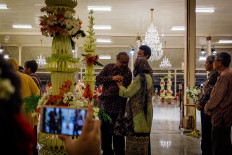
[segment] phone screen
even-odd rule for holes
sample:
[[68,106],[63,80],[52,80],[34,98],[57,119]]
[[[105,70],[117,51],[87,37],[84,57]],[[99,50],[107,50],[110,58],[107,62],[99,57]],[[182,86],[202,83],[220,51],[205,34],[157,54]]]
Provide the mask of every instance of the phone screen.
[[85,119],[86,115],[86,110],[82,109],[72,109],[68,108],[48,107],[43,107],[42,113],[41,124],[41,131],[47,133],[57,134],[72,135],[79,135],[81,134],[81,130],[84,124]]

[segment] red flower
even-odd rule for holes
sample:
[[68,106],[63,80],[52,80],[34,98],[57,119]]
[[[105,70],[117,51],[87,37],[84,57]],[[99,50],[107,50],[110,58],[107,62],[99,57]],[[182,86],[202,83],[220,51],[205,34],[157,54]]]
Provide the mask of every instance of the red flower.
[[64,15],[62,14],[57,14],[56,16],[58,21],[60,18],[64,18]]
[[70,86],[72,85],[72,81],[68,80],[65,82],[65,85]]
[[52,87],[52,86],[51,82],[50,82],[46,85],[50,88]]
[[41,107],[37,108],[35,112],[38,113],[40,113]]
[[39,25],[41,26],[45,25],[44,21],[41,21]]
[[84,88],[84,92],[83,97],[88,98],[89,98],[90,101],[92,101],[93,97],[90,87],[91,86],[87,83],[85,86],[87,87]]
[[81,29],[82,22],[83,21],[79,20],[79,29]]

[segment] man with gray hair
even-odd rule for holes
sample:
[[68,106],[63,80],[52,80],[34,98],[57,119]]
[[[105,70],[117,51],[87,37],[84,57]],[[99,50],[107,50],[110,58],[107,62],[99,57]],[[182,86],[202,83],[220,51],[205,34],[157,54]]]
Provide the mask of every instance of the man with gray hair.
[[[114,128],[116,121],[118,118],[121,111],[125,111],[125,107],[126,105],[127,99],[119,96],[119,89],[116,83],[116,82],[121,81],[123,81],[123,85],[127,88],[130,84],[132,80],[132,74],[129,68],[128,69],[129,58],[128,54],[125,52],[121,52],[117,55],[116,60],[117,58],[116,63],[113,63],[106,65],[96,78],[96,83],[101,84],[103,85],[102,94],[99,96],[100,104],[104,106],[104,111],[111,117],[112,121],[112,123],[102,121],[101,129],[102,145],[103,155],[124,155],[125,153],[125,143],[124,136],[116,135],[114,132]],[[114,151],[112,148],[112,140],[113,142]]]
[[214,70],[220,71],[220,75],[214,88],[211,93],[211,96],[208,102],[206,103],[205,108],[205,113],[211,116],[212,126],[212,154],[215,155],[231,155],[232,153],[231,137],[232,113],[232,71],[229,67],[231,60],[231,55],[226,52],[222,52],[217,54],[213,65]]
[[205,64],[205,70],[209,72],[207,80],[204,85],[200,95],[198,99],[197,108],[197,109],[201,111],[201,124],[202,134],[201,145],[202,155],[210,155],[212,154],[211,149],[211,131],[212,127],[211,118],[210,116],[204,113],[204,109],[205,105],[210,98],[210,96],[211,92],[217,81],[217,77],[219,76],[219,72],[213,69],[213,64],[215,59],[215,55],[211,55],[207,57]]

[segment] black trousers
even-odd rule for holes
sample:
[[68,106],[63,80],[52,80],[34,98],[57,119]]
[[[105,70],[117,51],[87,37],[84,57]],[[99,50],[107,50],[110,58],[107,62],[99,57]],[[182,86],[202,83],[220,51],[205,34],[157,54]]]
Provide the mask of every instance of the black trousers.
[[[101,130],[101,134],[102,142],[101,146],[103,151],[103,155],[114,155],[114,152],[117,155],[125,155],[125,141],[124,136],[118,136],[113,133],[113,129],[117,118],[119,116],[116,114],[109,114],[112,120],[112,124],[111,124],[108,122],[106,122],[102,121]],[[113,148],[115,149],[112,149],[112,138],[113,140]]]
[[204,113],[204,109],[202,109],[201,112],[201,120],[202,136],[201,145],[202,155],[212,155],[211,146],[211,132],[212,128],[211,117]]
[[212,130],[212,154],[215,155],[232,155],[232,150],[231,139],[230,135],[231,137],[231,126],[229,127],[214,127],[213,125]]

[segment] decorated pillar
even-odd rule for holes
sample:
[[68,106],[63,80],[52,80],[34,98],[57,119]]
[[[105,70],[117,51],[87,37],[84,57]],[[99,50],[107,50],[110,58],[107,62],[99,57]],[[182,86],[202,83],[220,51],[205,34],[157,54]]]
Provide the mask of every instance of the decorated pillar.
[[[195,49],[196,41],[196,16],[195,12],[196,4],[196,0],[187,0],[185,1],[186,7],[186,42],[185,47],[184,72],[184,87],[186,88],[188,87],[193,88],[194,85],[195,87],[195,69],[196,53]],[[192,115],[194,115],[195,111],[195,109],[193,108],[189,108],[185,109],[185,116]],[[193,103],[192,100],[188,100],[185,91],[184,96],[184,104],[191,104]]]
[[19,51],[19,62],[18,60],[20,67],[22,64],[22,45],[20,44],[18,45]]
[[212,54],[211,49],[211,41],[212,37],[211,36],[207,36],[209,37],[206,37],[207,47],[207,56],[211,55]]

